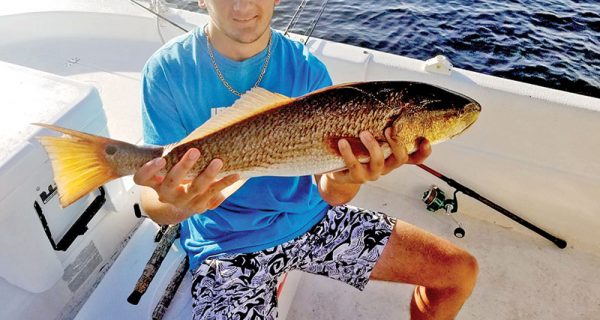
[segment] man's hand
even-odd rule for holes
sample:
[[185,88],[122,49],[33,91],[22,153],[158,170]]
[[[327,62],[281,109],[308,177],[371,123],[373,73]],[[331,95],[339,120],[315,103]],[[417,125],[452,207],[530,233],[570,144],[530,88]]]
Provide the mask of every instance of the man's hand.
[[378,141],[376,141],[371,133],[365,131],[360,134],[360,140],[369,152],[370,159],[369,163],[361,164],[358,159],[353,153],[349,143],[343,139],[339,141],[338,146],[344,161],[348,169],[332,173],[327,174],[327,177],[337,183],[358,184],[362,184],[369,181],[376,181],[380,176],[385,175],[404,164],[418,164],[423,162],[431,153],[431,148],[428,141],[423,138],[419,144],[418,150],[408,156],[405,146],[398,143],[391,135],[391,128],[387,128],[384,133],[392,153],[387,159],[384,159],[384,153]]
[[221,191],[235,182],[240,178],[237,174],[227,176],[219,180],[215,180],[223,165],[221,159],[214,159],[203,172],[191,181],[184,179],[200,157],[200,153],[198,149],[193,148],[188,150],[181,160],[163,177],[157,175],[165,165],[166,161],[162,158],[157,158],[147,163],[138,170],[134,176],[134,183],[151,188],[157,193],[153,198],[161,203],[173,206],[170,210],[163,210],[159,204],[149,204],[144,202],[154,202],[143,196],[144,210],[156,221],[173,221],[173,218],[162,219],[161,216],[167,211],[171,214],[176,209],[177,220],[181,221],[196,213],[203,213],[207,210],[217,208],[225,199]]
[[362,164],[354,154],[348,142],[342,139],[338,143],[339,151],[342,156],[347,168],[346,170],[315,176],[321,197],[332,205],[338,205],[346,203],[352,199],[358,192],[362,184],[369,181],[375,181],[381,176],[387,174],[405,163],[414,164],[422,163],[431,153],[431,148],[429,143],[426,139],[422,139],[419,144],[418,150],[408,156],[405,146],[400,144],[394,139],[390,127],[384,133],[391,150],[391,155],[385,160],[383,150],[379,144],[374,138],[371,133],[365,131],[360,134],[361,141],[368,151],[370,159],[369,163]]

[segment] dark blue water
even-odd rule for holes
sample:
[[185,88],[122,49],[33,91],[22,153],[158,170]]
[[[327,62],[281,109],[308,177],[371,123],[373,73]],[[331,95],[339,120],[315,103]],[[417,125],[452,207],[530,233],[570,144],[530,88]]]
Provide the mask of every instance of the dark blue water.
[[[454,0],[408,0],[402,1],[386,0],[330,0],[314,31],[313,36],[424,60],[439,54],[445,54],[456,67],[524,82],[600,98],[600,0],[565,0],[559,1],[537,0],[484,0],[480,1]],[[284,30],[302,0],[283,1],[277,8],[273,24],[276,29]],[[302,34],[308,29],[320,9],[321,0],[309,0],[293,31]],[[173,6],[192,11],[199,11],[196,0],[169,0]]]

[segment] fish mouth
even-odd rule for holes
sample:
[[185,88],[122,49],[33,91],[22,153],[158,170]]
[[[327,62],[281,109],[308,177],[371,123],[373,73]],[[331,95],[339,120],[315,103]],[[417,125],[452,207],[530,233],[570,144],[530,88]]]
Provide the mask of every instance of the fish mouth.
[[477,120],[482,109],[480,104],[473,100],[471,103],[467,104],[464,108],[465,113],[466,113],[464,118],[469,122],[467,126],[462,130],[466,130],[472,126],[476,121]]
[[481,106],[476,102],[474,101],[464,106],[463,111],[464,109],[464,115],[460,118],[467,124],[462,129],[458,131],[449,138],[451,139],[465,131],[471,127],[476,121],[477,120],[481,110]]
[[471,102],[464,106],[464,111],[468,113],[477,113],[481,112],[482,109],[480,104],[470,98],[466,97],[464,98],[466,98]]

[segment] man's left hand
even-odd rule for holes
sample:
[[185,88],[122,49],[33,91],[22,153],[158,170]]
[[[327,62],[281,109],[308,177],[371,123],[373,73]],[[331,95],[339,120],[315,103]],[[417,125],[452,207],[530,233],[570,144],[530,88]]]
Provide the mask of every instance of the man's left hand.
[[353,153],[349,143],[345,139],[341,139],[338,143],[338,148],[348,169],[327,174],[327,177],[335,183],[346,184],[364,184],[365,182],[378,180],[380,176],[385,175],[404,164],[421,164],[431,153],[431,148],[429,142],[424,138],[422,138],[416,151],[409,155],[407,153],[406,147],[392,137],[392,128],[387,128],[384,133],[392,153],[387,159],[385,159],[383,149],[370,132],[365,131],[360,134],[360,140],[369,152],[370,161],[367,163],[360,163],[358,159]]

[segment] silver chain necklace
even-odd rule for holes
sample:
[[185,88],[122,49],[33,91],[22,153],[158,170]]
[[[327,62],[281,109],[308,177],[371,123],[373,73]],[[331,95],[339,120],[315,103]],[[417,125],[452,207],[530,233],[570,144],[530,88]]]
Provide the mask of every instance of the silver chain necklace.
[[[241,96],[242,94],[234,89],[226,80],[220,70],[216,62],[210,43],[209,36],[207,30],[207,26],[205,26],[204,31],[207,41],[207,46],[209,55],[214,69],[221,81],[230,92],[237,96]],[[265,73],[268,66],[271,54],[272,34],[271,34],[268,45],[267,50],[267,55],[263,67],[259,76],[256,82],[253,87],[254,88],[258,87]]]

